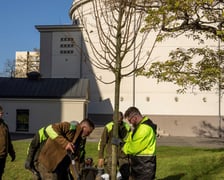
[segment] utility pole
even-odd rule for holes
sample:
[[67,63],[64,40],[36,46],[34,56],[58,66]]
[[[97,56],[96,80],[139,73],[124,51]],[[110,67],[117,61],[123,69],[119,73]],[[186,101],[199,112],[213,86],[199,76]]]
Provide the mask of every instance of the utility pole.
[[219,61],[219,66],[220,72],[219,76],[218,89],[218,109],[219,125],[218,135],[221,139],[222,135],[222,113],[221,109],[222,101],[222,70],[223,72],[221,65],[222,59],[223,61],[222,57],[223,58],[220,53],[221,45],[221,41],[222,40],[218,39],[218,49],[219,57],[218,55]]

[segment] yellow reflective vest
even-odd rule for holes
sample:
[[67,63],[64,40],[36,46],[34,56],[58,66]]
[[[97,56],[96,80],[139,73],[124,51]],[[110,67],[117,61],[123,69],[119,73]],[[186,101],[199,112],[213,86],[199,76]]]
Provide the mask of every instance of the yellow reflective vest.
[[137,156],[151,156],[156,155],[156,126],[148,117],[144,117],[132,133],[130,133],[122,149],[125,154],[127,154]]

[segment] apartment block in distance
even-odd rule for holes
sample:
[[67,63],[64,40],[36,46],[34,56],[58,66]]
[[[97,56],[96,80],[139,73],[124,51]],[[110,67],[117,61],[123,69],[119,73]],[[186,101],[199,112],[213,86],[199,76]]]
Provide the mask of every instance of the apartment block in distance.
[[23,77],[27,77],[27,73],[33,72],[34,71],[39,72],[40,56],[40,55],[39,51],[18,51],[16,52],[15,69],[15,77],[21,78]]

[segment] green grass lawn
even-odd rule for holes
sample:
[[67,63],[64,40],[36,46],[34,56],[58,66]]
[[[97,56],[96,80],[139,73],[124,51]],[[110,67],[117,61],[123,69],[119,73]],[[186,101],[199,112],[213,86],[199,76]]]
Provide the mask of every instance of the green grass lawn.
[[[210,149],[186,147],[171,147],[159,146],[157,149],[157,180],[205,180],[219,180],[224,179],[224,149]],[[32,176],[30,172],[24,168],[24,163],[25,161],[27,148],[31,140],[20,140],[18,141],[13,141],[14,146],[16,151],[16,158],[15,162],[10,162],[10,157],[8,157],[4,175],[2,180],[15,180],[13,179],[22,180],[31,180]],[[92,157],[97,164],[97,143],[93,142],[88,142],[86,149],[87,153],[86,157]]]

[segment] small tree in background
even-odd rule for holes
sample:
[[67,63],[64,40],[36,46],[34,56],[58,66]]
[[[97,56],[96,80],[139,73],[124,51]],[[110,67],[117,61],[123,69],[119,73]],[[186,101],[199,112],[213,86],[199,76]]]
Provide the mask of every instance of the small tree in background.
[[11,60],[7,59],[5,63],[5,67],[4,65],[5,70],[4,70],[6,74],[7,77],[15,77],[16,76],[15,67],[15,60]]
[[[140,31],[144,22],[145,15],[145,2],[143,1],[131,0],[127,1],[109,0],[101,1],[94,0],[90,1],[92,10],[92,18],[86,19],[82,10],[77,9],[76,11],[83,27],[87,38],[86,43],[92,53],[85,54],[86,60],[89,60],[90,64],[102,70],[110,71],[115,76],[111,82],[103,82],[106,83],[115,83],[114,119],[113,137],[118,138],[118,126],[117,122],[119,109],[120,85],[123,78],[134,74],[145,66],[149,62],[149,58],[156,42],[156,37],[151,41],[152,43],[147,42],[147,38],[150,31],[140,33]],[[116,180],[117,156],[117,147],[112,144],[112,180]],[[147,53],[143,54],[143,48],[146,42],[148,43],[151,48]],[[99,80],[103,81],[102,79],[95,77]]]

